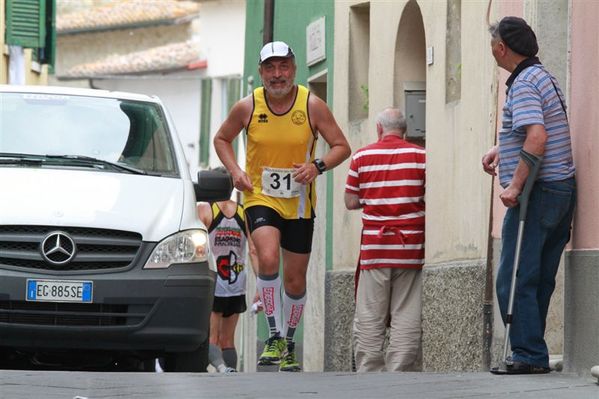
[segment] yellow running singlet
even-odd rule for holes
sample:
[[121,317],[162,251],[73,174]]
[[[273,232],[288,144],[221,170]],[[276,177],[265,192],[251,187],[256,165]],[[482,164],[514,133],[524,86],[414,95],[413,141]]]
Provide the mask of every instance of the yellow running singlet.
[[254,188],[253,193],[244,191],[244,208],[258,205],[267,206],[278,212],[283,219],[313,218],[316,201],[315,181],[307,185],[296,183],[291,175],[294,169],[292,164],[310,162],[314,159],[316,137],[310,123],[308,111],[308,99],[310,94],[307,88],[297,84],[297,92],[295,100],[291,108],[283,114],[276,114],[270,110],[262,87],[256,88],[253,93],[254,108],[247,129],[247,141],[246,172],[250,178]]

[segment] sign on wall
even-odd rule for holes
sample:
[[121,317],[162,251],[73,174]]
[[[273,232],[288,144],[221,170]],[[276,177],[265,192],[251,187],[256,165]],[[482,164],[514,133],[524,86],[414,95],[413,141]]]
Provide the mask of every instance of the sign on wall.
[[307,59],[306,61],[308,66],[313,65],[325,59],[326,58],[325,33],[325,18],[324,16],[306,26]]

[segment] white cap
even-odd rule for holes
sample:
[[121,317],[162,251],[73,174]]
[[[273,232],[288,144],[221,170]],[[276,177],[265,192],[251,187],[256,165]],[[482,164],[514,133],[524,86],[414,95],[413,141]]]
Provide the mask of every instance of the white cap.
[[294,54],[291,48],[285,43],[281,41],[275,41],[265,44],[260,53],[260,63],[261,63],[272,57],[283,57],[287,58],[290,57],[294,57]]

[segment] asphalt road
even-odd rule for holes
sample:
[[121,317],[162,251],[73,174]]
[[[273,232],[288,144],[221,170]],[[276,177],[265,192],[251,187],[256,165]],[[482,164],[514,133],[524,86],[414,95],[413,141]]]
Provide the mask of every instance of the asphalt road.
[[252,398],[331,398],[335,399],[406,398],[416,399],[475,398],[522,398],[599,399],[599,385],[596,379],[554,372],[545,375],[523,376],[496,376],[486,373],[385,373],[367,374],[345,373],[275,373],[195,374],[110,372],[24,371],[5,371],[0,371],[0,398],[5,399],[81,399],[118,398],[136,399],[233,398],[245,399]]

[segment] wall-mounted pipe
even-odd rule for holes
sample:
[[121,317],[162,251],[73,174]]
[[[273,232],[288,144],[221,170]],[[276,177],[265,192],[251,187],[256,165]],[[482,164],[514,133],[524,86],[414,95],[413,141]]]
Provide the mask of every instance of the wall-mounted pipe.
[[274,33],[274,0],[264,0],[264,14],[263,37],[263,44],[265,44],[273,41]]

